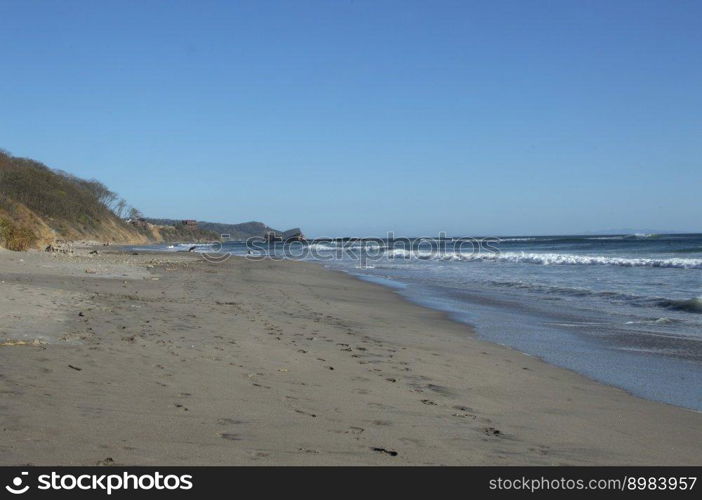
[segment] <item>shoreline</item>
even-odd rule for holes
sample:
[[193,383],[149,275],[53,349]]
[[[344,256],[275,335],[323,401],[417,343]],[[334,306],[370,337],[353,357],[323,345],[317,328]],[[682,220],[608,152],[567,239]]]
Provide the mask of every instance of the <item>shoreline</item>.
[[356,274],[350,271],[336,270],[324,267],[327,270],[334,272],[338,271],[365,282],[381,286],[392,292],[402,299],[414,305],[442,313],[446,320],[465,325],[470,328],[475,339],[512,350],[520,354],[538,359],[548,365],[563,369],[583,377],[595,383],[600,384],[623,391],[630,396],[653,402],[702,414],[702,410],[682,404],[678,404],[637,393],[632,389],[618,385],[604,378],[600,378],[567,365],[552,361],[540,355],[523,350],[517,346],[507,343],[501,343],[478,331],[478,326],[465,319],[460,318],[463,313],[447,307],[442,308],[437,305],[433,305],[402,292],[410,286],[410,283],[390,278],[384,278],[378,279],[372,275]]
[[[7,424],[0,450],[0,464],[85,464],[112,463],[130,465],[417,464],[492,465],[516,464],[625,465],[699,465],[702,448],[702,413],[641,398],[513,349],[484,340],[448,313],[417,305],[385,286],[315,264],[286,261],[254,262],[234,257],[224,264],[210,264],[192,255],[160,253],[133,255],[111,249],[94,256],[51,256],[47,254],[0,252],[2,322],[0,340],[24,340],[28,345],[1,345],[2,371],[0,386],[6,395]],[[46,344],[30,345],[39,332]]]

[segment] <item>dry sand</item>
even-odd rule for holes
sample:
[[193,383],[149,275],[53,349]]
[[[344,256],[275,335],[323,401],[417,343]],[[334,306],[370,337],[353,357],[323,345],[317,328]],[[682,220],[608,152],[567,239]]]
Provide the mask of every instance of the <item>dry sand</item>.
[[641,399],[509,349],[476,339],[468,327],[448,320],[440,313],[407,303],[389,290],[311,264],[273,261],[254,262],[233,258],[222,264],[209,264],[192,255],[112,254],[74,256],[0,252],[0,406],[1,414],[0,464],[128,465],[405,464],[702,464],[702,414]]

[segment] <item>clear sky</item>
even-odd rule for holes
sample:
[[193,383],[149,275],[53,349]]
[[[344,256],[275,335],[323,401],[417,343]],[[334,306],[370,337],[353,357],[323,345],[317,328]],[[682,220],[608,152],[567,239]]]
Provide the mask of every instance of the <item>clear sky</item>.
[[377,235],[389,230],[405,235],[460,234],[553,234],[623,227],[702,231],[702,1],[563,1],[332,0],[244,1],[66,1],[0,0],[0,147],[82,176],[98,178],[149,216],[236,222],[260,220],[280,229],[299,225],[310,235]]

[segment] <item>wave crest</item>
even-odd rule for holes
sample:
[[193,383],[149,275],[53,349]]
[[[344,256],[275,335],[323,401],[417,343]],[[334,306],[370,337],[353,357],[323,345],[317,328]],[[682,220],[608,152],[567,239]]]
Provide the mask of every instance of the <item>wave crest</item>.
[[659,305],[668,309],[676,310],[694,313],[702,314],[702,297],[696,297],[696,298],[684,300],[671,300],[667,299],[659,301],[658,305]]
[[566,254],[554,253],[538,253],[516,252],[461,254],[463,253],[433,253],[410,251],[402,249],[396,249],[387,251],[386,255],[391,258],[404,258],[409,259],[413,258],[450,261],[487,261],[514,263],[524,263],[544,265],[608,265],[630,267],[647,267],[697,269],[702,269],[702,259],[680,258],[666,258],[662,259],[646,258],[613,257],[607,256]]

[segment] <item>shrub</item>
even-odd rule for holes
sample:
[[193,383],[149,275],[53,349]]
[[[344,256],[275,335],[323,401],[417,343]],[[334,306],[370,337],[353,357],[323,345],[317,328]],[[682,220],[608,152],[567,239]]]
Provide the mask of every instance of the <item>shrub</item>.
[[18,226],[6,219],[0,218],[0,241],[6,249],[16,251],[23,251],[28,249],[36,242],[37,238],[35,234],[28,228]]

